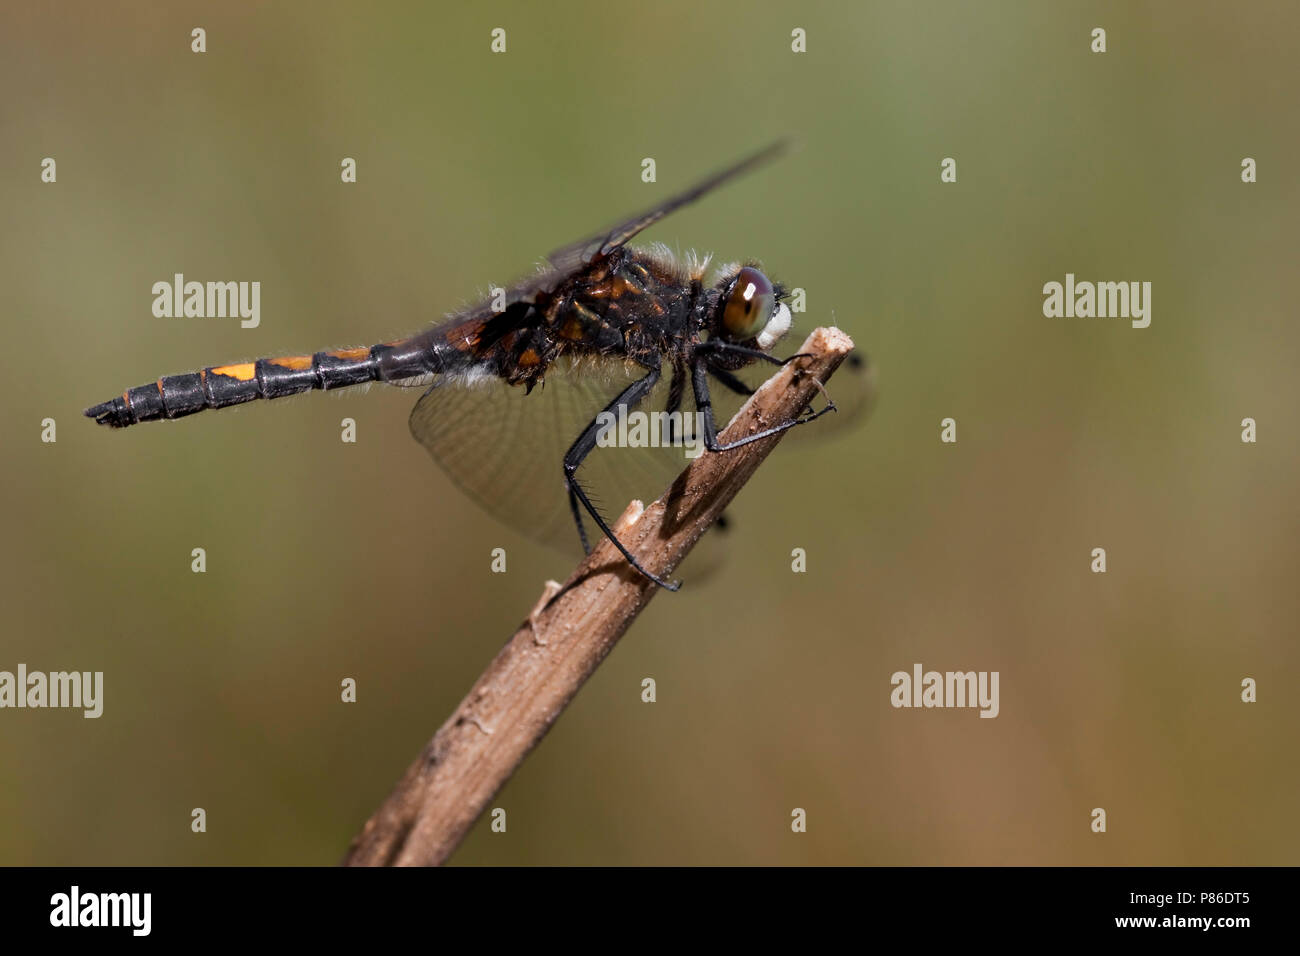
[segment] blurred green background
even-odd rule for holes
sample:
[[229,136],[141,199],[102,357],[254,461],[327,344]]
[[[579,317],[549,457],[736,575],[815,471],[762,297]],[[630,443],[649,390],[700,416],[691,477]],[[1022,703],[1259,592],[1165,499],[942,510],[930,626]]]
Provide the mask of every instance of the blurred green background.
[[[645,238],[764,262],[776,277],[809,291],[797,335],[834,320],[873,358],[881,396],[872,420],[832,442],[782,445],[743,492],[732,561],[711,580],[656,599],[501,795],[509,832],[475,828],[455,863],[1295,864],[1297,859],[1298,518],[1295,111],[1298,9],[1294,3],[1044,3],[258,4],[229,8],[180,3],[8,5],[0,15],[0,295],[5,323],[0,668],[104,670],[106,712],[0,711],[0,862],[53,864],[331,863],[553,578],[573,567],[471,507],[408,436],[409,390],[317,395],[112,433],[82,419],[82,408],[162,375],[233,360],[382,341],[412,332],[532,266],[546,252],[644,206],[783,133],[798,137],[801,151],[657,225]],[[999,670],[1002,714],[891,709],[889,676],[918,662],[937,670]],[[262,326],[244,331],[234,319],[155,319],[150,286],[172,276],[262,282]],[[1082,279],[1152,281],[1153,323],[1043,317],[1041,287],[1070,271]],[[489,551],[508,548],[509,574],[489,573]],[[357,445],[338,441],[341,417],[359,421]],[[339,680],[359,681],[359,703],[339,703]],[[339,183],[342,157],[358,159],[358,184]],[[1092,548],[1107,548],[1109,573],[1089,573]],[[959,443],[940,444],[939,421],[957,419]],[[208,833],[190,833],[190,808],[207,809]],[[1245,676],[1259,681],[1259,703],[1238,701]],[[808,549],[809,573],[790,573],[794,546]],[[207,548],[208,573],[190,573],[190,550]],[[790,833],[791,808],[808,810],[808,833]],[[489,53],[491,28],[507,29],[507,53]],[[957,159],[958,183],[939,183],[942,158]],[[1108,834],[1090,833],[1090,810],[1108,811]],[[1239,181],[1244,156],[1258,160],[1258,184]],[[644,676],[658,681],[658,704],[639,701]],[[644,156],[658,160],[658,183],[639,181]],[[1259,443],[1239,441],[1245,416],[1258,420]],[[1108,53],[1089,52],[1095,26],[1108,30]],[[807,30],[808,53],[790,53],[792,28]],[[190,52],[192,27],[207,29],[207,53]],[[57,159],[57,184],[39,181],[45,156]],[[57,419],[57,443],[40,442],[43,418]]]

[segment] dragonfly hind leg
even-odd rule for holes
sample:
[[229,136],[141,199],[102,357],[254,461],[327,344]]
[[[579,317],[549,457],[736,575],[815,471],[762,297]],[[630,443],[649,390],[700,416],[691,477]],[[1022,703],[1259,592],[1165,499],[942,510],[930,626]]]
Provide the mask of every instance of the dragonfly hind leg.
[[[600,425],[600,415],[592,420],[565,454],[563,463],[565,482],[575,522],[585,550],[589,553],[588,542],[581,517],[581,510],[585,510],[603,533],[636,571],[666,590],[675,591],[681,587],[679,583],[667,581],[653,574],[643,567],[619,539],[595,506],[575,476],[582,463],[596,446]],[[624,389],[601,413],[616,414],[619,407],[634,407],[651,391],[660,378],[660,368],[655,366],[643,377]]]

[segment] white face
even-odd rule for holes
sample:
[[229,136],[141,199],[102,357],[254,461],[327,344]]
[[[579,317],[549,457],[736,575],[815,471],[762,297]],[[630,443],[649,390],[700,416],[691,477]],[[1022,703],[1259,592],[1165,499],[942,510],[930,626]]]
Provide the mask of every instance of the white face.
[[757,339],[759,347],[765,351],[769,350],[784,336],[791,326],[792,315],[786,303],[778,303],[774,312]]

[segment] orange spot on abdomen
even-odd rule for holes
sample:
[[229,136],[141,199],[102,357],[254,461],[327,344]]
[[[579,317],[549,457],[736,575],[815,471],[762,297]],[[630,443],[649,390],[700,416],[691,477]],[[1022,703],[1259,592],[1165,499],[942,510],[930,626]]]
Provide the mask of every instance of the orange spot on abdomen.
[[312,368],[312,356],[292,356],[267,360],[269,364],[293,370],[304,370]]
[[370,358],[370,349],[367,347],[354,348],[331,351],[327,353],[333,357],[347,361],[361,361]]
[[255,377],[255,363],[242,363],[240,364],[211,368],[211,374],[227,376],[242,381],[249,381]]

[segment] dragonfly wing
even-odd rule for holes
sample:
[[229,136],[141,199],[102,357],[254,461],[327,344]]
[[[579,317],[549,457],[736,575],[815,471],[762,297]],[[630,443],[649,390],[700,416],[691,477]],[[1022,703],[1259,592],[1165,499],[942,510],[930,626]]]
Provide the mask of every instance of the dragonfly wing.
[[781,155],[789,146],[789,140],[779,140],[728,168],[719,172],[637,216],[632,217],[590,237],[560,248],[547,256],[550,263],[562,274],[585,266],[625,244],[642,231],[677,210],[695,201],[729,181]]
[[[564,483],[563,458],[577,437],[623,389],[646,374],[646,369],[617,360],[569,362],[561,360],[549,369],[543,383],[529,392],[491,378],[468,384],[441,380],[428,389],[413,409],[409,422],[412,433],[459,488],[496,518],[533,539],[571,553],[581,550]],[[616,518],[633,497],[648,503],[661,495],[689,462],[686,447],[609,444],[592,450],[577,473],[579,480],[608,521]],[[666,406],[671,380],[662,380],[642,404],[628,412],[645,412]],[[590,540],[600,533],[588,519],[585,524]],[[637,442],[641,436],[624,430],[623,441]],[[614,443],[620,440],[617,428],[609,436]]]

